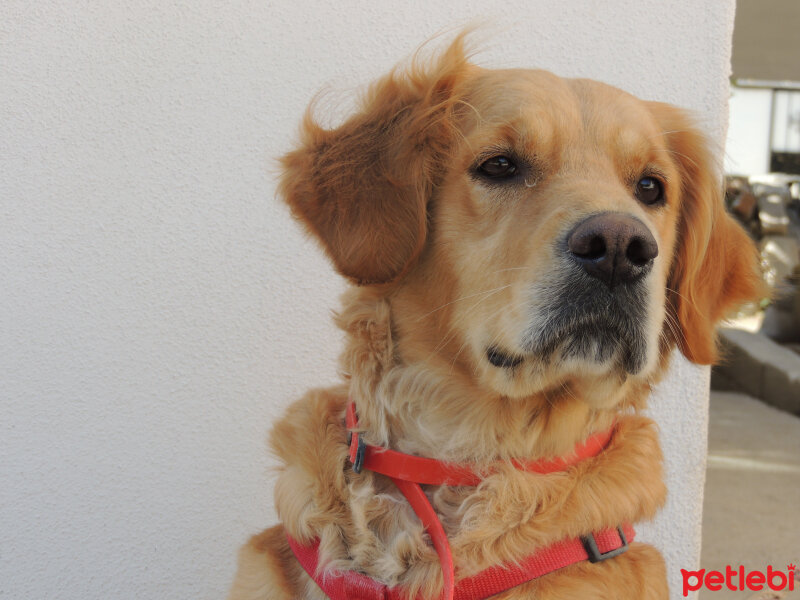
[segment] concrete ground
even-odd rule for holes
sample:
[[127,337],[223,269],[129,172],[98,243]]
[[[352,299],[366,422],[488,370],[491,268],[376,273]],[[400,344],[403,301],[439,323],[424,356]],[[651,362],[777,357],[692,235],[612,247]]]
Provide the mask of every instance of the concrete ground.
[[[708,463],[704,505],[701,568],[725,572],[726,565],[765,572],[767,564],[785,572],[789,563],[800,566],[800,418],[767,405],[743,394],[712,391],[711,396]],[[796,572],[794,592],[775,592],[729,591],[724,587],[719,591],[700,591],[700,600],[720,600],[773,599],[800,600],[800,572]]]

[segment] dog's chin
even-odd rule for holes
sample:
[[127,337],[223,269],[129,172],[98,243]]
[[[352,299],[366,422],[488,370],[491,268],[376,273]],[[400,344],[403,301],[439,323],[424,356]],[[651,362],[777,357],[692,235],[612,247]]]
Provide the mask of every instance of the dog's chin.
[[482,340],[493,340],[490,344],[472,346],[481,356],[482,375],[497,392],[510,397],[524,397],[566,386],[581,389],[581,394],[591,398],[590,403],[596,404],[597,388],[602,396],[630,381],[646,380],[657,366],[659,325],[663,320],[663,304],[652,290],[648,280],[642,280],[631,285],[611,289],[588,277],[574,274],[553,284],[546,282],[534,289],[525,323],[501,322],[497,331],[484,331]]
[[614,373],[626,376],[636,376],[644,370],[648,362],[648,350],[645,333],[638,327],[633,327],[628,330],[596,319],[574,327],[557,336],[545,336],[534,343],[531,353],[542,361],[553,365],[557,369],[577,375],[586,374],[597,376]]
[[629,381],[646,379],[654,367],[656,350],[647,343],[648,336],[645,331],[622,329],[601,321],[589,320],[569,328],[560,330],[557,336],[542,336],[530,342],[527,348],[506,347],[495,345],[484,349],[482,373],[493,389],[509,398],[523,398],[568,386],[580,389],[580,398],[595,407],[609,407],[619,400],[618,391]]

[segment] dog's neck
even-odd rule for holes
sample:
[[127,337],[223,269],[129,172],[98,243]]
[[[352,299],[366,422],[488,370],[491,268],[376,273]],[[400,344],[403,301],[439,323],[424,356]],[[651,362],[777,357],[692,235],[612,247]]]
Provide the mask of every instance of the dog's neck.
[[345,309],[336,320],[347,335],[346,346],[341,360],[344,373],[349,379],[351,399],[356,402],[367,442],[414,454],[455,462],[488,462],[500,459],[553,457],[568,454],[576,444],[594,432],[610,427],[621,412],[640,406],[649,392],[646,385],[629,386],[620,401],[610,408],[594,408],[580,397],[580,387],[565,385],[522,399],[508,398],[479,384],[469,366],[450,357],[446,351],[426,343],[426,336],[415,336],[409,323],[399,324],[396,304],[380,290],[355,287],[346,293]]

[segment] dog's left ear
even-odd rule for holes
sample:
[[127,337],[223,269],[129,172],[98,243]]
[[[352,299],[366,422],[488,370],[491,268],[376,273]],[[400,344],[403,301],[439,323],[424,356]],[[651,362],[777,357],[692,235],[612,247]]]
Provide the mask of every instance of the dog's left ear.
[[667,332],[689,360],[699,364],[713,364],[718,357],[717,341],[715,328],[718,322],[743,303],[764,297],[764,286],[760,271],[758,255],[752,240],[732,217],[725,211],[720,175],[708,147],[708,140],[691,122],[683,110],[665,104],[651,103],[650,107],[661,126],[672,157],[678,165],[681,181],[680,215],[676,247],[668,283],[668,311],[675,327],[667,327]]
[[395,70],[373,85],[356,113],[338,128],[327,130],[315,124],[309,112],[303,122],[301,146],[281,159],[284,169],[279,190],[295,216],[319,241],[339,272],[356,284],[379,284],[397,280],[411,267],[421,252],[427,235],[427,205],[448,161],[448,150],[455,134],[453,113],[458,106],[457,87],[470,67],[464,51],[464,37],[462,33],[440,57],[428,65],[417,62],[409,68]]

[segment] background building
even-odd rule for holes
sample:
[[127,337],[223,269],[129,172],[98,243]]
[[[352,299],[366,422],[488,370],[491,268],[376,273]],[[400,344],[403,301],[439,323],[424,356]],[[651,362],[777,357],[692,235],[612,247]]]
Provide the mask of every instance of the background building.
[[800,29],[800,3],[796,0],[738,0],[733,41],[732,70],[732,86],[730,102],[730,120],[726,153],[725,171],[730,174],[753,175],[774,172],[800,174]]

